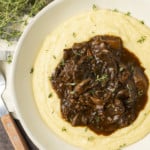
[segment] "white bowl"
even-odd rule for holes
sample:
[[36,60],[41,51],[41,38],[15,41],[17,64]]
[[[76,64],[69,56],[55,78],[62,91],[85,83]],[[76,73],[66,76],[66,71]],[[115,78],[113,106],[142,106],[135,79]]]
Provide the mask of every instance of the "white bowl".
[[[14,57],[15,59],[13,63],[11,81],[11,90],[16,109],[17,116],[18,116],[24,128],[28,135],[39,149],[54,150],[61,150],[62,148],[66,150],[75,150],[79,149],[64,142],[51,131],[43,121],[40,116],[34,101],[32,90],[31,81],[32,75],[29,73],[33,65],[38,52],[46,36],[57,26],[62,22],[66,20],[70,17],[86,10],[92,9],[92,5],[95,4],[101,8],[106,8],[117,9],[126,12],[130,11],[132,15],[140,19],[145,21],[146,23],[150,25],[150,17],[149,13],[150,1],[148,0],[143,1],[141,0],[128,0],[124,1],[116,0],[56,0],[42,10],[32,21],[28,26],[19,41],[16,52]],[[150,144],[148,141],[150,137],[146,137],[145,139],[127,148],[129,150],[130,149],[142,150],[140,149],[148,150],[147,148]]]

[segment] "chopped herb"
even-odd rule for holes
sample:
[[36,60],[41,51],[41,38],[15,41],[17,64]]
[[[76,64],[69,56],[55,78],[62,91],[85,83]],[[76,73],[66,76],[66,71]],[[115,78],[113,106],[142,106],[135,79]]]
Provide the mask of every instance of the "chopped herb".
[[144,21],[140,21],[141,24],[144,24]]
[[70,94],[75,94],[75,91],[71,91]]
[[53,55],[53,58],[56,59],[56,57],[57,56]]
[[96,116],[95,120],[96,118],[96,123],[99,123],[100,121],[100,120],[99,116]]
[[52,80],[52,76],[50,76],[47,78],[51,81]]
[[139,90],[138,92],[138,96],[142,96],[144,92],[143,90]]
[[120,149],[125,147],[127,144],[123,143],[125,144],[120,145],[119,147]]
[[12,61],[12,57],[13,59],[12,55],[9,55],[7,58],[7,62],[9,65]]
[[65,47],[67,47],[67,44],[65,44]]
[[74,54],[80,56],[81,56],[81,53],[79,52],[73,51]]
[[51,98],[52,97],[52,93],[49,93],[48,98]]
[[72,33],[74,34],[72,34],[74,38],[78,35],[74,32]]
[[67,85],[75,86],[77,84],[73,82],[71,83],[67,83]]
[[130,16],[131,14],[132,13],[129,12],[125,13],[125,15]]
[[131,86],[132,85],[127,84],[127,88],[130,92],[131,91],[133,90]]
[[90,33],[94,34],[96,32],[93,31]]
[[93,141],[94,139],[93,135],[92,137],[91,135],[89,138],[88,136],[88,141]]
[[88,59],[91,60],[93,59],[93,56],[88,56]]
[[114,12],[119,12],[118,9],[113,9]]
[[94,11],[97,10],[97,7],[94,3],[92,7],[92,8]]
[[84,131],[87,132],[88,130],[88,128],[86,126]]
[[135,68],[132,64],[131,67],[131,71],[134,72]]
[[31,75],[34,71],[34,68],[31,68],[30,73]]
[[62,67],[63,65],[64,67],[65,63],[64,59],[63,59],[60,64]]
[[96,81],[103,82],[107,80],[108,79],[108,75],[106,74],[104,74],[100,77],[98,74],[96,77]]
[[121,72],[125,69],[122,67],[120,67],[119,70]]
[[137,40],[138,43],[142,43],[146,40],[146,36],[141,36],[139,40]]
[[68,130],[64,127],[62,127],[62,131],[65,132]]
[[95,90],[90,90],[89,93],[93,95],[95,94]]

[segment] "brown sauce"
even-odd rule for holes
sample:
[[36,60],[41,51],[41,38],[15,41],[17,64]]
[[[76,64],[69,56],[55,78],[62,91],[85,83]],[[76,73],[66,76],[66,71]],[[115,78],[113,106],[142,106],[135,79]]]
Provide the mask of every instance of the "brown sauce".
[[98,35],[92,38],[88,41],[80,43],[76,43],[69,49],[65,49],[62,61],[60,62],[55,71],[52,75],[51,82],[54,88],[60,99],[61,103],[61,113],[63,118],[74,126],[86,126],[96,133],[98,134],[109,135],[119,129],[128,126],[134,122],[137,117],[139,113],[144,107],[146,103],[147,99],[148,80],[144,72],[144,68],[142,68],[138,59],[136,56],[123,47],[123,44],[121,38],[107,35],[101,36]]

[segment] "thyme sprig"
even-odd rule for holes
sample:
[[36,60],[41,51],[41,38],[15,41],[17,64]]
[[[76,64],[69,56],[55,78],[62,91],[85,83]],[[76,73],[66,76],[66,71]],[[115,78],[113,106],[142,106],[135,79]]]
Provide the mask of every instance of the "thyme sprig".
[[108,79],[108,75],[107,74],[103,74],[102,76],[97,75],[96,77],[96,81],[103,82],[107,80]]
[[22,23],[26,24],[26,20],[22,18],[26,15],[31,17],[37,14],[37,12],[38,12],[52,0],[0,0],[0,39],[3,39],[8,41],[12,41],[16,40],[20,37],[21,33],[21,32],[18,28],[18,26]]

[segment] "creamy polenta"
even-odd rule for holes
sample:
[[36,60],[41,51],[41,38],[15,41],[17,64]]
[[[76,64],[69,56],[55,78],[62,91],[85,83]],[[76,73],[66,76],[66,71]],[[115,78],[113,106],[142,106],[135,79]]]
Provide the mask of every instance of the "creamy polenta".
[[150,89],[148,89],[148,101],[144,109],[140,113],[136,120],[129,126],[118,130],[112,134],[108,136],[98,135],[89,129],[85,127],[74,127],[63,119],[62,120],[60,109],[60,100],[55,92],[52,87],[50,80],[51,76],[58,64],[61,60],[63,56],[63,50],[66,48],[70,48],[73,44],[89,40],[92,37],[96,35],[112,35],[122,37],[124,47],[134,53],[139,59],[142,65],[145,69],[145,73],[149,80],[150,74],[150,51],[150,29],[144,25],[139,21],[127,15],[109,10],[97,10],[95,11],[91,11],[74,17],[62,24],[53,31],[45,40],[35,62],[34,68],[33,79],[33,88],[35,100],[39,111],[42,118],[49,127],[52,130],[58,135],[66,141],[83,149],[90,150],[115,150],[133,143],[139,140],[145,136],[150,132],[150,118],[149,114],[150,108],[150,103],[149,99],[150,95]]

